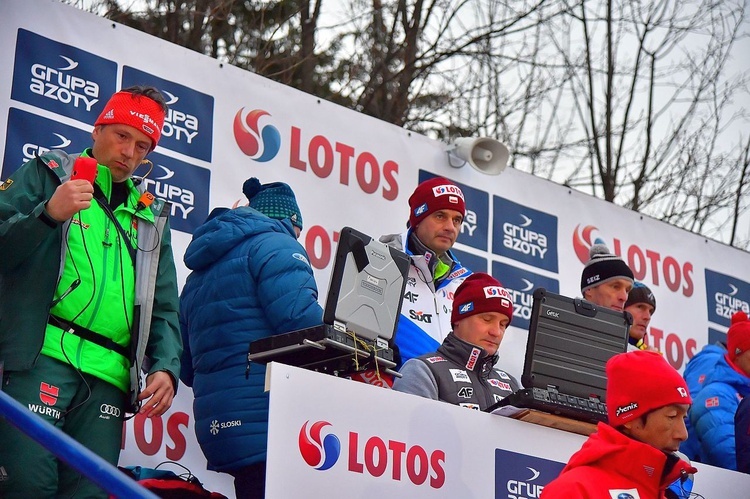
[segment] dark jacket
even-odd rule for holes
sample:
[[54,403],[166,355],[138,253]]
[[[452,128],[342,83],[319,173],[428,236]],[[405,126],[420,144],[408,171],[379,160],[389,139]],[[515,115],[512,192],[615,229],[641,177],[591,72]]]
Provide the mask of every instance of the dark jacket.
[[306,252],[296,239],[290,221],[272,219],[251,208],[244,207],[232,210],[215,209],[206,223],[196,230],[185,254],[185,264],[193,271],[187,279],[181,295],[181,329],[185,346],[182,361],[182,380],[194,390],[195,433],[211,470],[228,471],[265,461],[269,397],[264,391],[265,366],[257,363],[247,363],[248,344],[252,341],[322,323],[322,309],[317,302],[317,289]]
[[484,410],[519,388],[518,382],[509,374],[493,367],[498,359],[497,355],[489,356],[485,350],[463,341],[451,332],[436,352],[424,355],[407,361],[400,371],[403,377],[395,379],[393,389],[478,410]]

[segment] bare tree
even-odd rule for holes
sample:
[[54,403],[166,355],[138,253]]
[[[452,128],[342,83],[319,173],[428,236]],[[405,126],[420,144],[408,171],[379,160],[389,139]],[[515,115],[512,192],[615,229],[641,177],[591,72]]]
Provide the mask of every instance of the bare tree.
[[528,19],[525,26],[517,26],[468,61],[463,82],[457,79],[454,86],[470,89],[461,100],[453,100],[444,116],[454,121],[454,128],[503,138],[514,153],[513,166],[706,235],[737,244],[727,230],[745,211],[746,182],[739,175],[743,146],[748,139],[748,71],[737,70],[731,58],[734,44],[748,33],[746,5],[741,1],[716,2],[712,0],[597,1],[581,0],[544,3],[533,12],[540,22]]
[[457,136],[484,135],[502,139],[513,151],[512,166],[705,235],[745,247],[749,243],[737,233],[747,212],[748,103],[750,72],[736,68],[732,56],[735,44],[750,32],[745,0],[401,0],[183,0],[143,0],[141,12],[120,8],[126,0],[96,0],[108,17],[375,117],[443,140]]

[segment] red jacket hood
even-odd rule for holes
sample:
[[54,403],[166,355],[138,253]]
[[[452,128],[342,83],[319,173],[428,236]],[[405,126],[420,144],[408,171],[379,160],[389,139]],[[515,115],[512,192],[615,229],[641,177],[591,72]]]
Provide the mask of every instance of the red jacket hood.
[[604,423],[599,423],[596,433],[592,434],[579,451],[573,455],[561,473],[560,477],[577,468],[589,466],[612,471],[619,475],[627,477],[640,487],[649,490],[656,490],[663,491],[670,484],[680,477],[683,472],[690,474],[698,471],[686,461],[679,460],[666,477],[662,477],[668,459],[665,453],[649,445],[630,438]]

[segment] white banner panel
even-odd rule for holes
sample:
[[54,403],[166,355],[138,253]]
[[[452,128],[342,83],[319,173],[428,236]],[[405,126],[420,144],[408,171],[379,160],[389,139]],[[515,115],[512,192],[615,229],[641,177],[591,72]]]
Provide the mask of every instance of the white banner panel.
[[[358,498],[406,497],[413,498],[486,498],[505,499],[538,498],[544,486],[555,478],[569,458],[586,441],[583,436],[375,387],[276,363],[270,369],[270,412],[267,498],[304,497],[309,498],[349,497]],[[707,498],[740,497],[737,492],[750,490],[750,476],[717,468],[700,466],[693,490]]]
[[[519,171],[507,170],[499,176],[487,176],[467,166],[457,169],[449,166],[444,144],[366,116],[52,0],[6,0],[0,3],[0,61],[6,69],[0,75],[0,112],[5,128],[0,137],[3,160],[0,176],[3,180],[34,155],[56,147],[75,153],[89,146],[91,127],[111,92],[136,83],[153,84],[162,90],[171,105],[162,140],[152,155],[153,171],[141,170],[151,191],[173,202],[173,239],[180,283],[189,275],[181,260],[193,231],[215,206],[228,206],[242,197],[241,184],[252,175],[264,182],[285,181],[295,189],[306,226],[300,239],[308,251],[322,297],[327,289],[331,260],[340,228],[348,225],[374,236],[402,232],[408,217],[407,199],[419,181],[433,175],[445,175],[460,184],[466,196],[468,213],[455,249],[460,260],[472,270],[492,272],[514,295],[515,317],[500,350],[500,367],[521,378],[533,288],[541,287],[570,296],[578,296],[581,271],[591,244],[599,238],[631,265],[638,279],[649,285],[656,295],[657,307],[648,338],[678,370],[706,343],[723,339],[733,310],[750,310],[750,259],[748,254]],[[201,477],[202,456],[194,441],[190,390],[182,386],[174,408],[159,422],[134,420],[127,424],[122,463],[152,466],[164,460],[192,460],[193,471]],[[404,312],[420,313],[405,300]]]

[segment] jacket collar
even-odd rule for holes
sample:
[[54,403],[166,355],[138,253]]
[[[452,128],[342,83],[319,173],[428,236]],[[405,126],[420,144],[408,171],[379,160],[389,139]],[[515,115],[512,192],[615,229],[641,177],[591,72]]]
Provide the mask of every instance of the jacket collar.
[[438,352],[456,364],[464,366],[467,370],[472,371],[481,377],[487,378],[498,359],[498,355],[489,355],[486,351],[459,338],[452,331],[445,339],[442,345],[438,348]]

